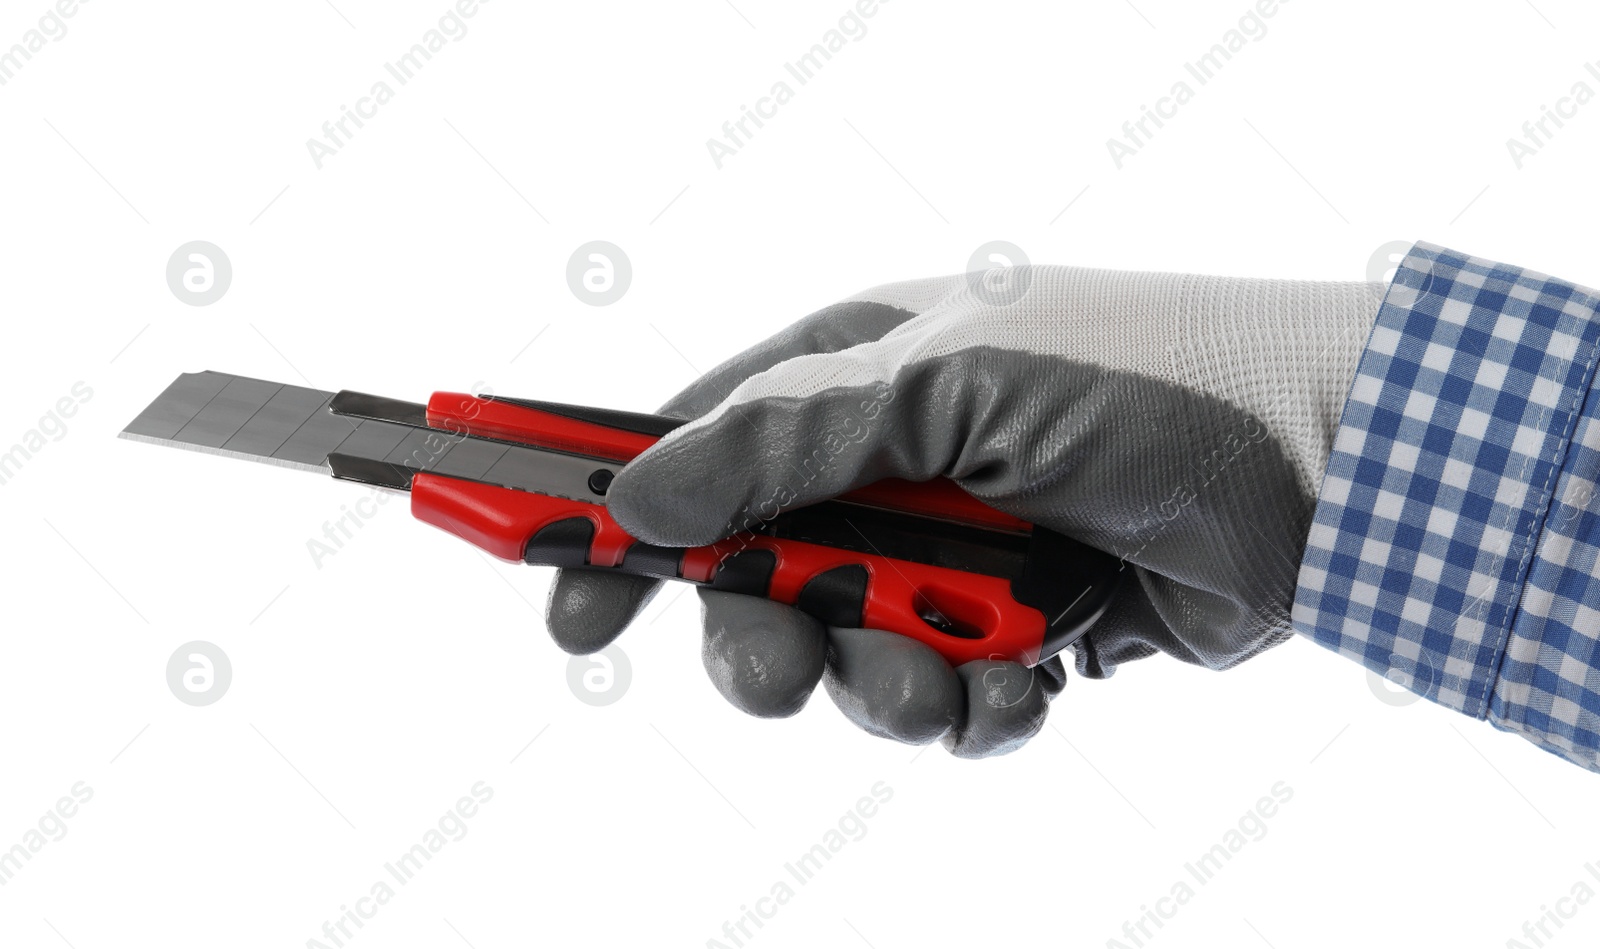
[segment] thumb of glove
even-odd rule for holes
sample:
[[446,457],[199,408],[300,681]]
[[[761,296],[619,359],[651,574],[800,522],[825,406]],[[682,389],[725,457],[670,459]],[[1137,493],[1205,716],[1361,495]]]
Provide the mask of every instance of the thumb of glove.
[[693,546],[711,543],[774,517],[783,510],[820,501],[888,476],[920,481],[939,476],[960,445],[955,429],[941,425],[906,439],[905,424],[890,425],[886,409],[895,396],[887,381],[831,385],[850,377],[860,379],[858,351],[876,346],[872,343],[852,351],[796,357],[746,381],[710,413],[674,431],[624,468],[608,490],[608,510],[629,533],[648,543],[669,546]]

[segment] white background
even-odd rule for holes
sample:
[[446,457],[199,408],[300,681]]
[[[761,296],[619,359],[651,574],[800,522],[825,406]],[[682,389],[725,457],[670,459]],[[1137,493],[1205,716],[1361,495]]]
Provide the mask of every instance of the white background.
[[[495,0],[319,171],[305,147],[447,11],[447,0],[133,4],[96,0],[0,89],[0,251],[5,333],[0,449],[22,438],[79,380],[94,395],[0,491],[6,617],[0,655],[0,849],[17,842],[79,780],[94,796],[0,891],[0,942],[8,946],[306,946],[479,780],[494,799],[347,946],[707,945],[880,780],[893,799],[745,945],[910,948],[968,943],[1102,946],[1156,901],[1278,781],[1294,799],[1147,944],[1155,946],[1500,946],[1591,875],[1596,777],[1478,722],[1427,705],[1381,702],[1361,667],[1297,640],[1223,676],[1156,658],[1068,688],[1040,737],[1016,756],[974,764],[865,737],[819,696],[792,721],[755,721],[728,709],[700,671],[696,601],[669,589],[625,639],[632,687],[608,708],[580,703],[540,617],[549,571],[494,563],[389,504],[319,568],[306,544],[366,492],[314,476],[121,441],[114,434],[179,372],[204,369],[409,398],[478,385],[506,394],[649,411],[700,372],[815,308],[884,281],[962,271],[981,242],[1012,240],[1036,262],[1327,279],[1365,279],[1375,248],[1419,237],[1596,285],[1594,180],[1600,104],[1588,105],[1518,171],[1504,143],[1583,78],[1600,15],[1579,0],[1284,3],[1255,40],[1202,88],[1183,69],[1238,23],[1247,1],[892,2],[719,171],[705,147],[847,11],[846,0],[532,5]],[[633,260],[632,289],[605,309],[579,302],[564,277],[571,251],[594,238],[616,242]],[[232,258],[233,286],[211,307],[184,305],[164,280],[168,256],[189,240],[214,241]],[[232,659],[232,688],[208,708],[179,703],[164,679],[169,654],[195,639],[216,642]],[[1183,78],[1194,99],[1119,171],[1104,143]],[[23,39],[47,0],[8,0],[0,14],[0,48]],[[1589,903],[1558,934],[1555,945],[1593,945],[1600,909]]]

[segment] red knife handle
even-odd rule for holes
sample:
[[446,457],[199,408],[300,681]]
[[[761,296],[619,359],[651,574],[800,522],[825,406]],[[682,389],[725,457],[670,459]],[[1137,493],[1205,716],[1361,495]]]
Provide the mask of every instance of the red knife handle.
[[563,567],[606,568],[632,574],[684,580],[794,605],[832,626],[881,629],[910,636],[933,647],[955,666],[978,659],[1008,659],[1032,665],[1077,639],[1103,613],[1115,588],[1116,560],[1064,539],[1066,561],[1046,553],[1050,584],[1078,584],[1060,613],[1052,617],[1017,598],[1015,580],[789,539],[747,533],[706,547],[666,548],[640,543],[618,526],[604,506],[422,472],[412,479],[412,515],[466,540],[504,560]]
[[[916,483],[887,479],[817,506],[779,513],[752,529],[704,548],[664,548],[639,542],[614,522],[604,505],[421,472],[411,480],[412,515],[456,535],[504,560],[563,567],[586,567],[693,582],[796,606],[832,626],[876,628],[910,636],[935,648],[954,665],[980,659],[1008,659],[1032,665],[1079,639],[1106,610],[1125,572],[1117,558],[989,507],[945,479]],[[427,406],[428,425],[459,433],[510,440],[588,457],[605,477],[682,422],[654,416],[520,400],[437,392]]]

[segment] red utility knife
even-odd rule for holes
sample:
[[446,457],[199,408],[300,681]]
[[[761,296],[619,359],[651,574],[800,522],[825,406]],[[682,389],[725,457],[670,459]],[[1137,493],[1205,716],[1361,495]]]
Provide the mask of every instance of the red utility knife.
[[560,567],[602,569],[696,583],[794,605],[830,625],[888,630],[926,642],[955,665],[978,659],[1008,659],[1032,665],[1079,639],[1107,609],[1123,573],[1119,559],[984,505],[949,480],[914,483],[887,479],[822,503],[791,509],[709,547],[667,548],[636,541],[609,516],[604,499],[615,471],[683,422],[658,416],[508,398],[437,392],[423,405],[347,391],[335,393],[205,371],[180,376],[120,434],[125,437],[297,467],[411,494],[412,514],[504,560]]

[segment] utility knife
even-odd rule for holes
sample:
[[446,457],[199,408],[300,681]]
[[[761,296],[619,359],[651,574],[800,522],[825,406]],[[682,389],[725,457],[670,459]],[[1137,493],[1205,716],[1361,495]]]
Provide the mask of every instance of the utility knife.
[[650,576],[767,598],[797,607],[831,626],[888,630],[927,643],[954,665],[981,659],[1008,659],[1032,666],[1078,640],[1106,612],[1124,572],[1118,558],[985,505],[948,479],[913,483],[889,478],[824,502],[783,511],[713,545],[689,548],[660,547],[635,540],[609,516],[605,496],[619,468],[685,422],[661,416],[486,395],[435,391],[424,405],[346,390],[337,393],[208,371],[180,375],[120,433],[126,438],[302,469],[409,494],[412,515],[506,561]]

